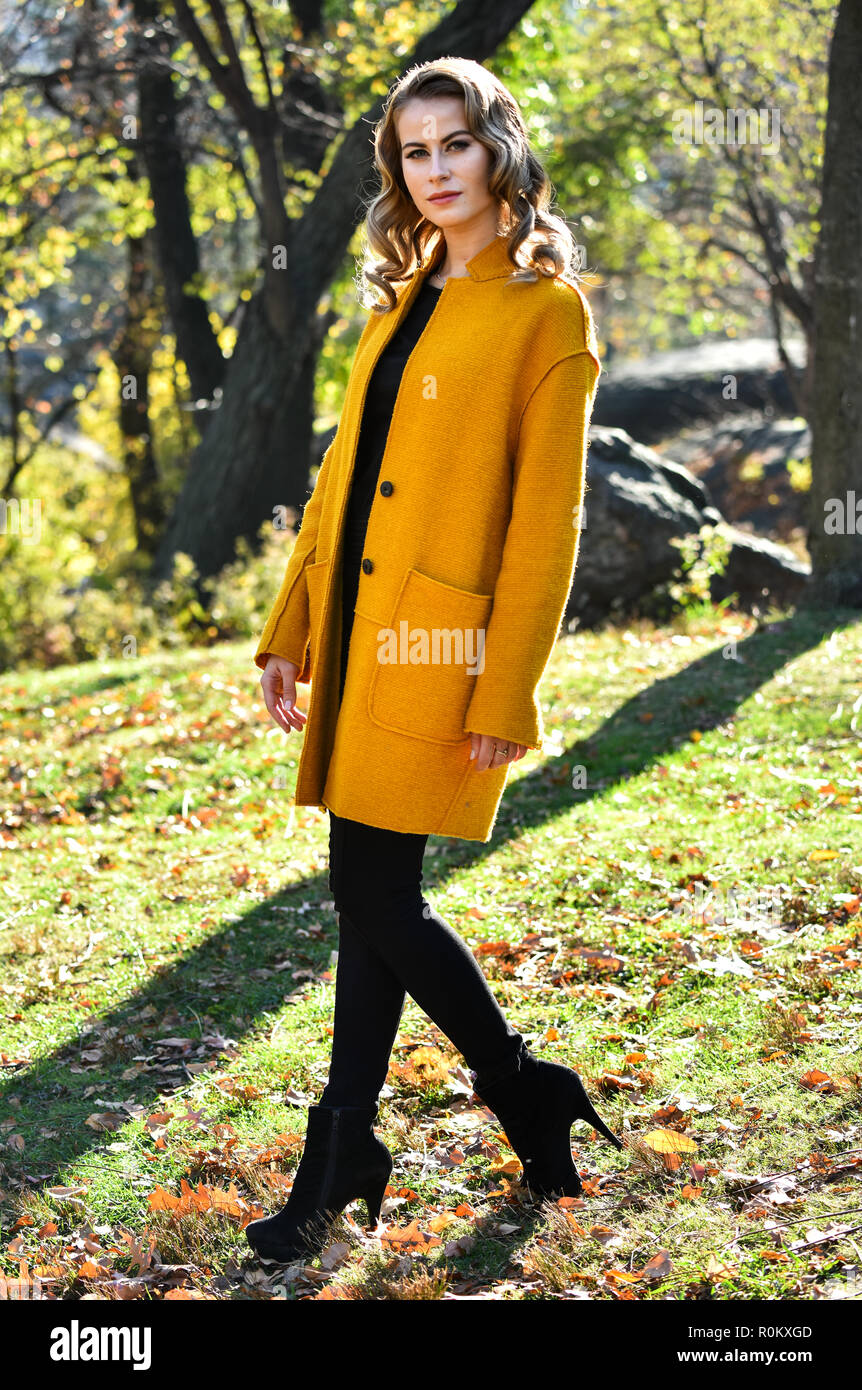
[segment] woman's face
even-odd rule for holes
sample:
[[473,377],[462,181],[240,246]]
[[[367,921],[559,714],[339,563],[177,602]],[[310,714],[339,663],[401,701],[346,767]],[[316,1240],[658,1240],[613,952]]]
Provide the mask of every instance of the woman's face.
[[[491,151],[468,132],[463,98],[451,96],[412,99],[396,114],[395,123],[401,145],[401,164],[407,189],[421,215],[442,229],[488,220],[490,212],[496,214],[496,201],[488,192],[488,180],[492,163]],[[434,197],[444,193],[455,195],[438,202]]]

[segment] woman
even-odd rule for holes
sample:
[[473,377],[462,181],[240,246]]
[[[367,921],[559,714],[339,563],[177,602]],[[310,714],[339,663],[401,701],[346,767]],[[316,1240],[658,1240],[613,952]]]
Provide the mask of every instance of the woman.
[[[582,1188],[571,1155],[569,1127],[581,1117],[622,1148],[595,1112],[575,1071],[535,1058],[503,1014],[472,952],[422,895],[422,861],[429,833],[488,841],[511,764],[542,745],[542,721],[536,691],[562,621],[577,554],[588,423],[600,368],[589,307],[573,280],[574,245],[564,222],[549,211],[551,185],[530,146],[520,112],[509,91],[477,62],[446,57],[411,69],[390,91],[374,142],[383,188],[368,210],[366,279],[380,291],[358,344],[336,437],[324,457],[281,587],[255,654],[268,711],[285,732],[307,728],[297,775],[296,803],[325,806],[330,812],[330,884],[340,924],[333,1039],[328,1085],[310,1112],[305,1147],[286,1208],[245,1228],[251,1246],[269,1263],[303,1259],[331,1217],[360,1195],[374,1224],[392,1168],[391,1154],[372,1129],[407,991],[466,1057],[479,1098],[498,1116],[534,1193],[577,1195]],[[308,716],[296,708],[296,683],[312,681]]]

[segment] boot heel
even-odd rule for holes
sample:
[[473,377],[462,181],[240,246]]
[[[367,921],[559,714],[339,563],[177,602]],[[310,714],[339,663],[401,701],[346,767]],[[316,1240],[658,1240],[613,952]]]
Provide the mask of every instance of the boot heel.
[[620,1150],[624,1147],[623,1143],[609,1128],[597,1113],[587,1094],[580,1077],[577,1073],[573,1073],[572,1094],[577,1106],[577,1113],[575,1118],[583,1119],[590,1123],[599,1133]]
[[368,1227],[374,1227],[378,1224],[380,1217],[380,1211],[390,1175],[388,1173],[380,1182],[369,1188],[363,1196],[367,1210],[367,1223]]

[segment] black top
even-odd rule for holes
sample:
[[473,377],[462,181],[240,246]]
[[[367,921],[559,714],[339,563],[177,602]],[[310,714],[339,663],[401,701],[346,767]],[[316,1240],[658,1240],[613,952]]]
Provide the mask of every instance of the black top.
[[367,387],[345,523],[342,577],[342,626],[340,698],[344,689],[350,637],[358,591],[367,528],[394,407],[406,362],[430,319],[442,291],[431,285],[427,276],[408,313],[377,362]]
[[347,530],[354,535],[367,522],[373,500],[397,394],[406,363],[433,313],[442,290],[434,287],[427,276],[410,310],[378,360],[367,387],[347,514]]

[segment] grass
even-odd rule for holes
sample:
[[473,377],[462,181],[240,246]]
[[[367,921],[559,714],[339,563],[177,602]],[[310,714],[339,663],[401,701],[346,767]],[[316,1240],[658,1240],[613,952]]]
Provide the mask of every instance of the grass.
[[299,744],[267,721],[247,643],[2,677],[3,782],[0,941],[0,1276],[39,1278],[52,1297],[244,1299],[808,1299],[852,1287],[862,1265],[859,1241],[862,822],[862,619],[853,612],[796,612],[755,620],[713,611],[658,628],[647,622],[562,638],[541,686],[549,750],[516,764],[489,844],[430,837],[423,888],[476,952],[501,1006],[539,1054],[577,1067],[609,1124],[629,1141],[621,1154],[577,1124],[572,1149],[585,1186],[582,1198],[531,1203],[496,1119],[474,1101],[462,1057],[409,1000],[381,1104],[379,1131],[396,1160],[378,1233],[364,1231],[362,1202],[334,1221],[324,1255],[275,1274],[254,1264],[241,1231],[246,1220],[282,1205],[302,1149],[305,1104],[319,1099],[329,1068],[337,927],[327,884],[327,815],[290,804]]

